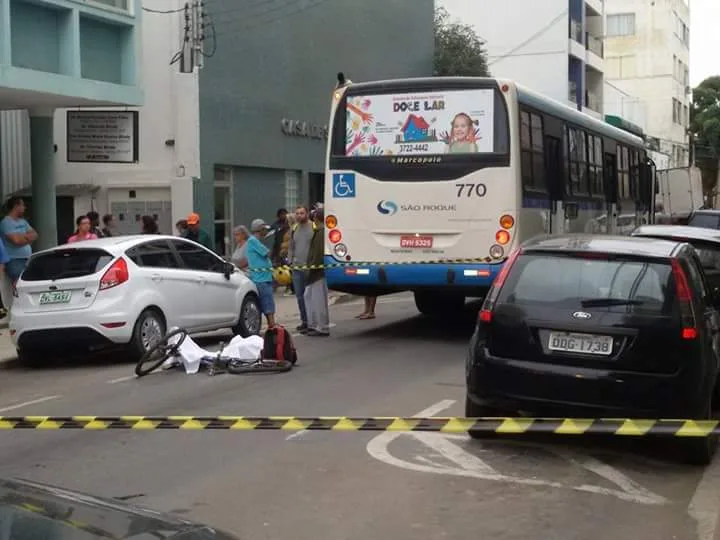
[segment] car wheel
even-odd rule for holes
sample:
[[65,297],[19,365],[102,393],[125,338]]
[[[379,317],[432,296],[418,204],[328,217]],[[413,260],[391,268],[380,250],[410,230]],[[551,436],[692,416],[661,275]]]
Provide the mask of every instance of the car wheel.
[[45,355],[42,355],[37,351],[26,349],[18,349],[16,350],[18,361],[23,366],[34,368],[40,367],[43,362],[45,358]]
[[254,294],[248,294],[243,301],[237,325],[232,328],[234,334],[239,335],[245,338],[254,335],[259,335],[261,330],[262,320],[262,315],[258,299]]
[[[506,416],[506,414],[495,408],[483,405],[479,405],[466,396],[465,407],[465,417],[497,417]],[[469,436],[474,439],[486,439],[494,437],[496,433],[480,432],[468,432]]]
[[154,309],[146,309],[141,313],[136,322],[133,332],[133,336],[129,344],[130,351],[135,361],[142,357],[153,345],[163,338],[166,332],[166,323],[161,313]]

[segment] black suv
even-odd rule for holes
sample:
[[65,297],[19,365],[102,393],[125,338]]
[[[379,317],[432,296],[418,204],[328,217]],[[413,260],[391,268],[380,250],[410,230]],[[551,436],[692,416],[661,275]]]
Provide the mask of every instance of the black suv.
[[[695,250],[687,243],[641,238],[603,236],[571,235],[535,238],[511,254],[485,299],[470,344],[466,368],[466,416],[502,416],[518,412],[539,416],[582,417],[711,419],[717,401],[718,360],[720,320],[713,295],[705,279]],[[716,437],[678,439],[688,462],[707,464],[715,451]]]

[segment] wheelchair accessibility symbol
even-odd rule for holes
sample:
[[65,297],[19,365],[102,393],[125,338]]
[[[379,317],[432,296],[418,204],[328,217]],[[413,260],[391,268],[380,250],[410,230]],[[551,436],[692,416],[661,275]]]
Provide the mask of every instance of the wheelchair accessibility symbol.
[[334,173],[332,179],[332,190],[333,198],[355,198],[356,194],[355,173]]

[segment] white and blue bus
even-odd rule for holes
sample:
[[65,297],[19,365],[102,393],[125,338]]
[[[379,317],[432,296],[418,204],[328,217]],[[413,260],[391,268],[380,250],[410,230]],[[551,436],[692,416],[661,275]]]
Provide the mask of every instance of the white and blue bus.
[[617,217],[634,216],[635,224],[647,223],[652,214],[654,185],[643,139],[506,80],[491,78],[431,78],[352,83],[339,75],[340,83],[333,93],[326,166],[325,207],[327,231],[325,258],[329,288],[353,294],[376,295],[413,290],[418,308],[423,313],[446,313],[459,307],[467,297],[483,297],[512,248],[534,235],[575,232],[618,233]]

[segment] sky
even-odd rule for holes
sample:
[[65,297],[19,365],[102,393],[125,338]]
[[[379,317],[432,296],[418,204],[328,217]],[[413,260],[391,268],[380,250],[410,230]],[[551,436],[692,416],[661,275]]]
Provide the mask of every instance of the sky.
[[720,0],[690,0],[691,17],[690,26],[690,73],[691,85],[695,87],[706,78],[713,75],[720,75],[720,30],[718,26],[720,19]]

